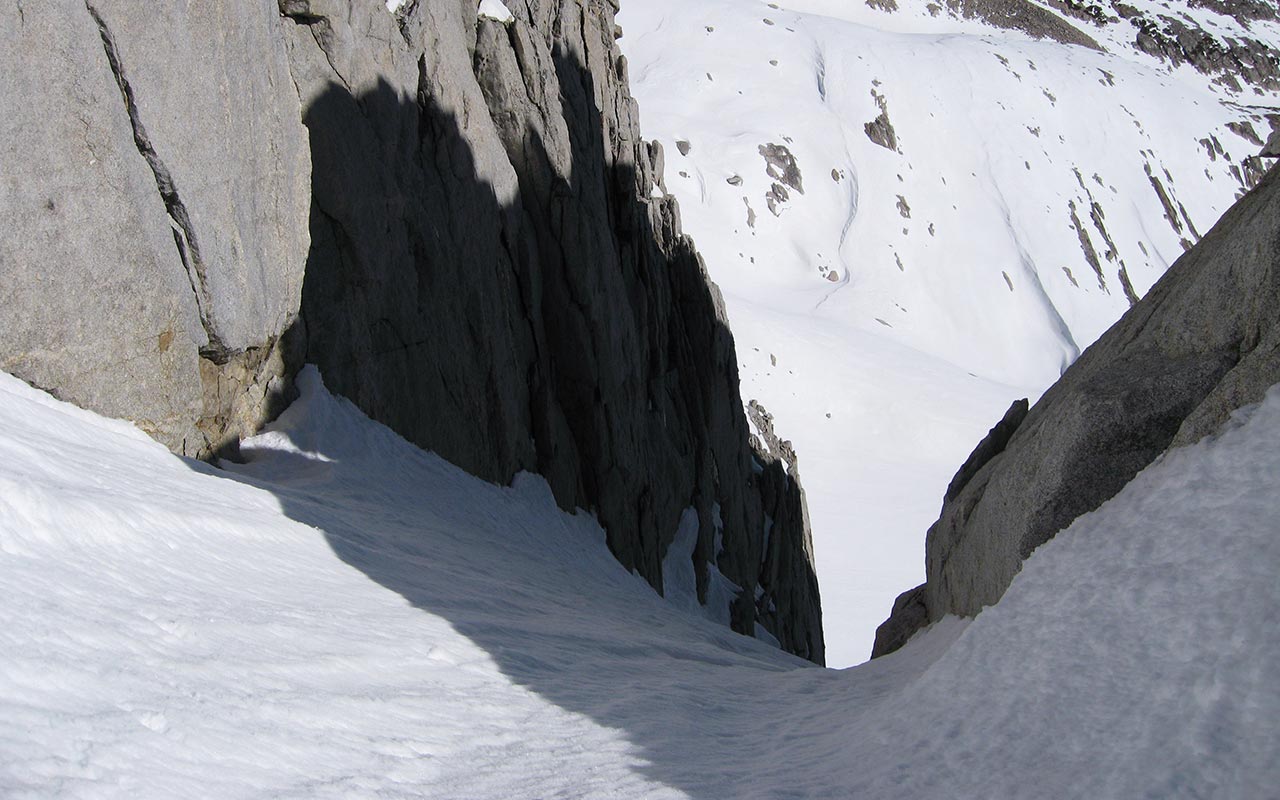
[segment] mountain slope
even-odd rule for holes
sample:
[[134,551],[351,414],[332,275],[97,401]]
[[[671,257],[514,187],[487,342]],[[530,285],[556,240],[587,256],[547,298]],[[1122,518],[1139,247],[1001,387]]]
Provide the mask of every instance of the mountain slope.
[[1151,291],[1082,355],[1028,412],[1025,402],[1015,406],[970,457],[947,488],[940,519],[930,528],[926,542],[927,581],[914,603],[895,602],[895,615],[877,635],[876,651],[881,653],[911,631],[900,615],[910,605],[918,605],[932,621],[952,613],[971,616],[997,601],[1025,558],[1080,515],[1108,499],[1168,447],[1189,443],[1216,430],[1235,408],[1258,400],[1280,377],[1280,168],[1274,166],[1259,185],[1230,209],[1204,239],[1172,266]]
[[[722,291],[739,346],[744,399],[762,402],[804,463],[819,575],[828,607],[828,648],[833,665],[861,661],[898,591],[923,579],[921,544],[956,466],[1015,398],[1038,396],[1260,177],[1265,164],[1255,155],[1280,112],[1280,93],[1266,80],[1225,82],[1222,72],[1142,51],[1134,23],[1060,19],[1097,42],[1098,50],[991,26],[975,9],[1032,7],[1035,3],[867,3],[806,0],[766,4],[742,0],[648,0],[622,4],[623,46],[642,113],[642,130],[664,146],[666,184]],[[1238,20],[1200,4],[1131,4],[1145,15],[1171,14],[1223,40],[1280,43],[1280,23],[1270,17]]]
[[899,652],[849,671],[824,670],[678,610],[617,564],[592,520],[558,511],[543,481],[525,476],[509,489],[485,483],[408,444],[325,391],[310,369],[301,378],[302,397],[271,430],[245,444],[248,463],[219,469],[171,455],[129,425],[95,417],[0,375],[0,642],[0,792],[9,797],[343,797],[355,795],[480,797],[962,797],[1043,796],[1263,796],[1280,778],[1274,758],[1280,632],[1267,622],[1280,608],[1272,567],[1280,556],[1273,522],[1280,514],[1280,389],[1232,421],[1221,436],[1169,453],[1106,505],[1033,555],[1002,601],[971,623],[947,619]]

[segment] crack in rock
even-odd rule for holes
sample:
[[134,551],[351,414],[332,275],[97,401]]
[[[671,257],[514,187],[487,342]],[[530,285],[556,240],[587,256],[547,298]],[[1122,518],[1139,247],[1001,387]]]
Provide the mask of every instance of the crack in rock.
[[105,20],[95,7],[86,0],[85,7],[97,26],[111,71],[120,90],[132,131],[136,148],[151,170],[159,193],[168,213],[178,254],[186,272],[194,295],[200,320],[208,341],[200,350],[201,356],[217,364],[226,363],[234,353],[223,342],[211,317],[207,273],[189,213],[178,192],[171,174],[156,152],[142,123],[134,91],[125,74],[118,48]]

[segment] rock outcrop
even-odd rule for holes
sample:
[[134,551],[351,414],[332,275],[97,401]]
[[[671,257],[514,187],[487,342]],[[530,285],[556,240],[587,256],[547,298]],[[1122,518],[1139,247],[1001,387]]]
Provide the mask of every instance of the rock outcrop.
[[1064,44],[1073,44],[1097,50],[1103,49],[1094,39],[1054,12],[1028,0],[946,0],[946,6],[953,13],[958,13],[967,18],[977,18],[994,26],[1019,31],[1039,39],[1047,39]]
[[[1202,73],[1213,76],[1237,91],[1243,90],[1242,83],[1269,89],[1280,88],[1280,52],[1274,44],[1256,38],[1219,36],[1175,15],[1145,15],[1121,4],[1116,9],[1136,28],[1135,47],[1141,51],[1166,61],[1174,67],[1184,63],[1189,64]],[[1247,22],[1249,18],[1247,6],[1232,16]]]
[[[1131,48],[1164,61],[1174,68],[1185,63],[1239,93],[1250,87],[1273,90],[1280,86],[1280,49],[1259,26],[1280,20],[1275,4],[1261,0],[1192,0],[1190,7],[1202,7],[1239,24],[1234,33],[1226,33],[1218,26],[1201,27],[1195,18],[1174,8],[1163,14],[1140,9],[1122,0],[1044,0],[1043,4],[1024,0],[945,0],[945,8],[950,14],[983,21],[997,27],[1018,31],[1034,37],[1101,50],[1105,49],[1088,31],[1118,26],[1127,33],[1132,30]],[[943,10],[942,4],[930,4],[931,9]],[[1070,20],[1084,22],[1081,27]]]
[[819,602],[803,501],[793,465],[749,446],[731,337],[719,297],[662,186],[660,147],[641,139],[613,21],[616,5],[602,0],[544,0],[515,5],[509,22],[478,16],[471,0],[410,2],[395,16],[378,0],[231,0],[141,10],[119,0],[63,0],[0,10],[7,118],[1,123],[7,190],[0,199],[10,229],[0,243],[0,367],[87,408],[136,421],[177,453],[199,457],[234,453],[236,441],[271,417],[288,397],[290,376],[305,362],[317,363],[328,385],[410,440],[491,481],[506,482],[523,469],[545,476],[562,507],[594,510],[618,559],[661,591],[663,558],[685,508],[696,508],[701,528],[694,560],[701,594],[712,563],[742,590],[730,613],[735,629],[751,635],[759,623],[791,651],[820,663],[823,657]]
[[939,519],[929,530],[926,546],[926,584],[901,595],[889,620],[879,629],[873,655],[883,655],[904,643],[915,630],[948,614],[972,616],[998,600],[1031,552],[1079,517],[1114,496],[1129,480],[1168,448],[1191,443],[1218,430],[1237,407],[1261,401],[1266,389],[1280,381],[1280,167],[1273,166],[1258,186],[1237,202],[1196,246],[1182,256],[1142,300],[1082,355],[1027,413],[1015,406],[975,451],[950,486]]

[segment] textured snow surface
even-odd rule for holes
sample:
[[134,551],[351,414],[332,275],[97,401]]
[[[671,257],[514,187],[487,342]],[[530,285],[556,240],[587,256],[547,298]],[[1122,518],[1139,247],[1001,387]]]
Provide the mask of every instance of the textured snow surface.
[[246,443],[248,463],[219,469],[174,457],[130,425],[98,418],[0,375],[0,797],[824,798],[831,797],[1264,797],[1279,785],[1280,653],[1280,530],[1280,388],[1222,436],[1167,455],[1110,502],[1036,552],[1002,601],[970,623],[947,619],[889,657],[845,671],[821,670],[665,602],[613,560],[593,520],[557,511],[543,482],[523,476],[512,489],[488,485],[407,444],[324,390],[317,372],[306,370],[300,398],[270,431]]
[[[857,0],[622,0],[622,40],[645,134],[664,145],[665,187],[679,202],[683,220],[723,292],[739,351],[744,400],[757,399],[773,414],[779,435],[794,442],[808,499],[826,622],[828,664],[847,665],[863,660],[896,595],[924,580],[923,541],[954,471],[1015,398],[1035,398],[1129,306],[1125,280],[1140,297],[1242,192],[1241,162],[1260,148],[1226,125],[1247,120],[1264,139],[1270,128],[1263,115],[1280,111],[1280,95],[1230,92],[1186,65],[1172,71],[1130,45],[1135,30],[1127,23],[1107,26],[1109,54],[1040,40],[949,15],[930,16],[926,0],[898,0],[899,12],[885,13]],[[893,150],[872,141],[865,128],[884,114],[894,132]],[[1280,38],[1280,24],[1257,23],[1251,36]],[[1210,26],[1217,14],[1199,6],[1186,12]],[[1143,3],[1167,13],[1176,3]]]

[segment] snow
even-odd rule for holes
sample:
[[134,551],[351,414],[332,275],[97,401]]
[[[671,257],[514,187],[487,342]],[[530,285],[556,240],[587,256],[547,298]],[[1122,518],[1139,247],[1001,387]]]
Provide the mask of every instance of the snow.
[[[491,19],[506,24],[513,22],[515,17],[501,0],[479,0],[477,11],[477,17]],[[395,14],[408,5],[409,0],[386,0],[387,9]]]
[[1280,558],[1280,386],[1216,437],[1165,455],[1110,501],[1034,553],[1002,601],[972,621],[946,619],[891,656],[845,671],[819,669],[666,602],[612,559],[592,518],[559,512],[542,480],[522,475],[510,489],[486,484],[411,446],[328,392],[310,367],[301,375],[302,396],[269,431],[246,443],[247,463],[214,467],[173,456],[128,424],[97,418],[0,373],[0,795],[7,797],[851,797],[1267,796],[1280,782],[1277,747],[1280,586],[1273,571]]
[[492,19],[500,22],[504,24],[510,23],[514,21],[514,16],[507,7],[501,0],[480,0],[477,11],[478,17]]
[[[1225,125],[1250,119],[1265,134],[1264,114],[1280,108],[1280,93],[1234,93],[1186,65],[1172,70],[1132,47],[1133,27],[1127,22],[1084,30],[1111,48],[1105,53],[1043,41],[945,13],[931,17],[923,0],[899,0],[900,12],[888,13],[847,0],[623,0],[619,21],[643,132],[664,144],[666,191],[679,200],[682,219],[722,291],[738,348],[744,401],[756,398],[773,414],[778,434],[795,444],[809,505],[825,618],[828,663],[839,666],[863,661],[897,594],[923,581],[923,540],[954,470],[1015,398],[1035,398],[1129,306],[1124,280],[1141,296],[1199,233],[1205,233],[1243,188],[1231,169],[1258,149]],[[798,188],[787,186],[759,149],[784,146],[799,170]],[[897,151],[873,143],[863,128],[881,114],[881,102],[896,134]],[[1202,7],[1185,12],[1224,31],[1236,24]],[[1280,23],[1258,22],[1250,36],[1280,42]],[[1177,208],[1171,222],[1152,182],[1155,178]],[[765,196],[776,183],[789,194],[770,211]],[[1099,263],[1095,273],[1081,243],[1082,232]],[[1201,140],[1218,139],[1225,153],[1211,155]],[[1170,13],[1158,3],[1143,0],[1142,9]]]

